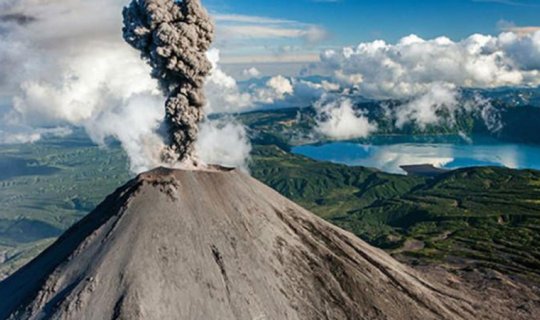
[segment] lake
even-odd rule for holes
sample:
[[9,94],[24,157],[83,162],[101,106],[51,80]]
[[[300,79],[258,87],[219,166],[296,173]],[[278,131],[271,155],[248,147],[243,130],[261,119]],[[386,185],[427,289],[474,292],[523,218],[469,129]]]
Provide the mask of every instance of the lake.
[[480,166],[501,166],[518,169],[530,168],[540,170],[540,146],[511,143],[502,143],[493,139],[481,137],[465,138],[457,136],[414,136],[410,137],[402,136],[397,136],[388,137],[380,136],[357,143],[353,142],[335,142],[319,145],[308,145],[295,147],[292,151],[297,154],[303,155],[318,160],[338,163],[355,166],[362,166],[376,168],[387,172],[405,174],[400,165],[430,164],[440,168],[454,169],[463,167]]

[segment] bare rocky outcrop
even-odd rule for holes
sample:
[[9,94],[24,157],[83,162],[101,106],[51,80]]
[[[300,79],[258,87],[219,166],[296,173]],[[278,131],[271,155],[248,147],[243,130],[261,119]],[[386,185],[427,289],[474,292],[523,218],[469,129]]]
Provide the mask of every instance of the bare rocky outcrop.
[[433,281],[428,281],[420,274],[352,235],[324,221],[247,175],[235,170],[188,171],[157,169],[141,175],[108,197],[96,210],[70,229],[53,245],[33,261],[0,284],[0,319],[205,319],[397,319],[496,319],[502,316],[482,311],[477,303],[468,295]]

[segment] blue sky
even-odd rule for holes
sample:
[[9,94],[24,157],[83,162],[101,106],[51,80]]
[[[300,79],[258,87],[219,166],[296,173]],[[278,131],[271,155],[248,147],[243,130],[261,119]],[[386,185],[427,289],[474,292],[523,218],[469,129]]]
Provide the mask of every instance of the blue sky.
[[[409,34],[415,34],[424,38],[433,38],[439,36],[447,36],[454,40],[460,40],[474,33],[497,34],[505,27],[514,25],[518,27],[531,26],[540,26],[540,0],[359,0],[234,0],[206,0],[205,4],[215,15],[229,14],[270,18],[291,21],[287,26],[271,23],[272,27],[283,28],[305,28],[317,27],[319,31],[324,31],[324,35],[314,41],[306,41],[300,37],[286,37],[280,36],[258,39],[254,36],[248,38],[220,43],[225,55],[247,55],[265,51],[281,51],[285,48],[299,52],[316,52],[323,48],[355,45],[362,42],[380,39],[392,43]],[[218,20],[218,25],[232,23]]]

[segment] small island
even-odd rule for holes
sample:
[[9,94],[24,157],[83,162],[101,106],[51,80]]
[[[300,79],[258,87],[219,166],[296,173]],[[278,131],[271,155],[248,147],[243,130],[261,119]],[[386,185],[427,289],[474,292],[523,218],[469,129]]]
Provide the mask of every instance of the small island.
[[404,170],[409,176],[434,177],[447,172],[451,170],[446,169],[438,168],[431,164],[420,164],[418,165],[404,165],[399,167]]

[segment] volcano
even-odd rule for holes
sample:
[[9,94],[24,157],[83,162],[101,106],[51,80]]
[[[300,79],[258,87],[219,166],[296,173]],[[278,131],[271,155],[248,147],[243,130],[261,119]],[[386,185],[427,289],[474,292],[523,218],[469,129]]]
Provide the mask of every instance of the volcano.
[[384,252],[317,217],[241,171],[220,168],[204,171],[185,171],[160,168],[140,175],[111,195],[91,213],[67,231],[45,252],[0,284],[0,319],[221,319],[277,319],[479,319],[475,304],[467,295],[440,284],[427,281],[416,271],[398,262]]

